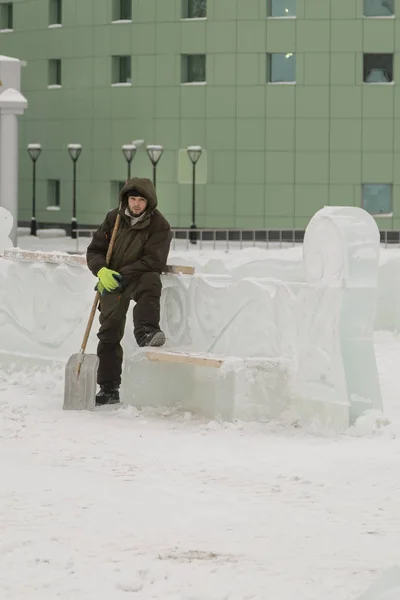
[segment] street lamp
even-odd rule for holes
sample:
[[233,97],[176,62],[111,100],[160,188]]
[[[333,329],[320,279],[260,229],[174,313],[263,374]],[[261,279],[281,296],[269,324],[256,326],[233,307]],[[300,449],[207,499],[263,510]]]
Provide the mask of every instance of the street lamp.
[[147,153],[152,163],[153,167],[153,184],[155,188],[156,186],[156,173],[157,165],[164,151],[163,147],[160,145],[149,145],[146,147]]
[[128,166],[128,181],[131,177],[131,164],[137,150],[137,148],[135,144],[127,144],[129,145],[124,145],[122,146],[122,150]]
[[[188,146],[187,151],[188,155],[192,163],[192,220],[191,229],[196,230],[196,199],[195,195],[196,175],[196,166],[201,156],[203,151],[201,146]],[[197,243],[197,233],[194,231],[190,231],[189,236],[190,241],[193,245]]]
[[28,144],[27,149],[33,164],[33,177],[32,200],[32,213],[30,231],[30,235],[37,236],[36,208],[36,163],[42,151],[42,148],[40,144],[33,144]]
[[77,162],[80,156],[83,147],[79,144],[68,144],[68,150],[69,154],[73,162],[73,216],[71,222],[71,238],[76,240],[77,236],[77,231],[78,225],[76,215],[76,170]]

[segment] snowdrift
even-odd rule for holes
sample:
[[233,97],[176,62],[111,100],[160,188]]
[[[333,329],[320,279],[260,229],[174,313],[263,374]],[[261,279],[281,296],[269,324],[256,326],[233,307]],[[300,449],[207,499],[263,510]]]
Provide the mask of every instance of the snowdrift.
[[[262,263],[257,266],[257,277],[246,277],[245,265],[239,265],[234,273],[203,273],[195,275],[163,274],[162,325],[168,339],[168,350],[220,358],[221,369],[211,369],[205,366],[153,363],[136,347],[128,320],[123,344],[125,356],[123,397],[125,402],[140,405],[180,404],[184,408],[228,419],[264,419],[277,418],[322,423],[339,428],[346,427],[368,409],[382,409],[372,336],[376,312],[379,254],[379,233],[373,219],[363,209],[330,207],[317,212],[306,231],[301,265],[286,268],[286,274],[279,277],[276,257],[266,270],[267,276],[262,276]],[[9,216],[2,212],[0,216],[0,248],[4,254],[0,261],[0,361],[27,360],[65,363],[69,356],[78,350],[93,299],[95,281],[79,257],[58,253],[34,255],[12,248],[8,238]],[[96,321],[87,352],[96,352]]]

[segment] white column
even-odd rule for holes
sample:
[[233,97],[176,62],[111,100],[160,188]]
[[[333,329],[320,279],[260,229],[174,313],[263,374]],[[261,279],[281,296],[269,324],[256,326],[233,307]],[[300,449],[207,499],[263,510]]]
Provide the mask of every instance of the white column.
[[12,214],[14,221],[10,237],[15,247],[17,243],[18,202],[18,123],[16,114],[6,109],[6,112],[0,111],[0,154],[1,158],[0,165],[0,192],[1,206],[8,210]]
[[10,237],[15,246],[17,243],[18,201],[18,125],[17,116],[23,114],[28,105],[27,101],[17,89],[9,88],[0,94],[0,205],[8,210],[13,216],[14,222]]

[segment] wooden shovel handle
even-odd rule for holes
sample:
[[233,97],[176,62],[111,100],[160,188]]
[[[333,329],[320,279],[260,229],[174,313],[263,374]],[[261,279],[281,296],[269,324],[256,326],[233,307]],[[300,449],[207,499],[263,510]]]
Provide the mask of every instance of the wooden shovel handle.
[[[82,354],[84,354],[86,349],[87,344],[91,329],[98,305],[100,298],[100,294],[97,290],[90,314],[86,328],[80,352]],[[118,232],[121,216],[119,212],[118,212],[108,249],[106,257],[106,262],[107,266],[109,265],[111,258],[116,237]]]
[[115,241],[118,231],[121,218],[121,216],[119,212],[118,212],[116,220],[113,229],[112,235],[108,249],[106,257],[106,262],[107,266],[109,265],[111,258]]

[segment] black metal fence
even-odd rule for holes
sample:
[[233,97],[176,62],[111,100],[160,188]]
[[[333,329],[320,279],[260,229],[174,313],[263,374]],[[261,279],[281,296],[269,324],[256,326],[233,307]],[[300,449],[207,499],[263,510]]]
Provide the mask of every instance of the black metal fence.
[[[240,249],[246,247],[288,247],[303,243],[305,230],[297,229],[266,229],[206,228],[198,229],[172,228],[173,237],[171,245],[173,249],[183,248],[197,250],[202,248],[215,249]],[[400,247],[400,230],[380,230],[380,243],[385,247]],[[82,238],[92,237],[98,227],[94,226],[86,228],[77,228],[76,249],[77,253],[82,250]],[[70,226],[67,235],[71,234]],[[52,229],[45,225],[44,229]]]

